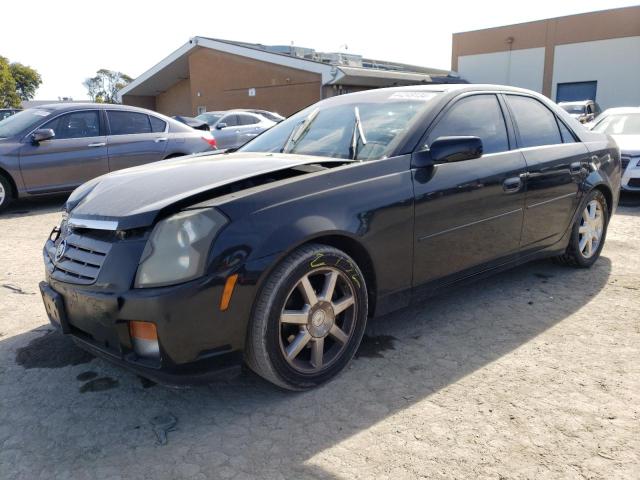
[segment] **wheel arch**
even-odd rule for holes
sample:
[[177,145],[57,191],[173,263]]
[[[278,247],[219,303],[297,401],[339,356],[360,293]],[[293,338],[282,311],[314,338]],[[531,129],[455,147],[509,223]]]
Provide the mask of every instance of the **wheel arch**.
[[11,192],[9,192],[10,196],[10,198],[15,199],[18,197],[18,190],[17,185],[14,179],[9,173],[8,171],[1,167],[0,168],[0,176],[6,178],[9,183],[11,188]]
[[596,190],[600,191],[604,196],[607,202],[607,206],[609,217],[613,214],[613,193],[609,186],[603,183],[601,183],[594,186],[590,191]]
[[330,246],[339,249],[354,259],[364,275],[367,287],[367,291],[369,308],[368,317],[374,316],[375,312],[377,296],[377,284],[375,268],[370,254],[361,242],[354,238],[344,234],[328,233],[316,236],[307,240],[295,248],[309,244],[320,244]]
[[323,231],[312,234],[300,239],[291,245],[285,250],[280,252],[275,259],[266,270],[261,273],[258,289],[260,290],[269,276],[286,257],[297,249],[306,245],[313,244],[319,244],[333,247],[342,251],[354,259],[358,266],[361,270],[366,282],[369,306],[368,317],[374,316],[377,300],[377,276],[372,257],[366,247],[356,238],[351,234],[347,232],[331,230],[333,231]]

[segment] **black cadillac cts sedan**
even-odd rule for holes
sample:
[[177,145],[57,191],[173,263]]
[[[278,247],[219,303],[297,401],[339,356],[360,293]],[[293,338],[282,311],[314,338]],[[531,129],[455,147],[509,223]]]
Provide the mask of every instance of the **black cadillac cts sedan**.
[[347,365],[359,345],[368,318],[406,306],[443,287],[540,257],[552,257],[574,267],[589,267],[597,260],[605,240],[608,222],[617,205],[620,186],[620,153],[608,136],[587,131],[549,100],[530,91],[506,87],[475,85],[441,85],[377,90],[335,97],[316,103],[272,128],[235,153],[185,157],[108,174],[82,185],[67,200],[60,226],[54,229],[44,248],[46,279],[40,286],[50,321],[88,350],[164,383],[204,380],[236,370],[243,362],[264,378],[289,390],[309,389],[333,377]]

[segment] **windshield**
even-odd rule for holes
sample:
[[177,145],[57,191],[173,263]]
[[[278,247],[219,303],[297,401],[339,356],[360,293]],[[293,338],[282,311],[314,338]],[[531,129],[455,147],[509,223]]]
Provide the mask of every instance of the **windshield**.
[[0,109],[0,120],[4,119],[16,113],[14,110],[4,110]]
[[640,135],[640,113],[636,113],[634,114],[622,114],[608,115],[595,125],[592,130],[598,132],[613,135]]
[[283,121],[241,148],[241,151],[256,152],[276,152],[361,160],[374,160],[386,157],[398,143],[418,116],[425,110],[428,102],[441,92],[409,91],[379,91],[345,97],[336,97],[316,104]]
[[215,125],[221,118],[222,114],[203,113],[194,118],[206,123],[211,126]]
[[7,138],[15,136],[33,128],[51,114],[51,111],[42,109],[28,109],[15,114],[6,118],[0,122],[0,138]]
[[585,113],[586,106],[585,105],[577,104],[566,104],[564,105],[560,105],[560,107],[564,109],[567,112],[571,114],[581,114]]

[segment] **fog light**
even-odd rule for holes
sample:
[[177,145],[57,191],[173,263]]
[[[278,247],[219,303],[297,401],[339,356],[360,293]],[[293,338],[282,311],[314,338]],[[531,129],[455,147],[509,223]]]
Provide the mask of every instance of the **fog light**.
[[153,323],[149,322],[135,321],[129,321],[129,330],[133,346],[135,353],[141,357],[150,358],[158,358],[160,353],[156,327]]

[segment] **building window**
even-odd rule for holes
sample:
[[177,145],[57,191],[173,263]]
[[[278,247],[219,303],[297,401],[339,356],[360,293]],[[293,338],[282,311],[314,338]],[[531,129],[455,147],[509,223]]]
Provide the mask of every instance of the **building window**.
[[197,109],[197,115],[198,115],[202,114],[206,112],[206,106],[198,106]]
[[582,82],[557,83],[556,102],[569,102],[573,101],[596,100],[597,85],[597,81],[586,81]]

